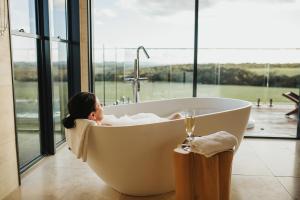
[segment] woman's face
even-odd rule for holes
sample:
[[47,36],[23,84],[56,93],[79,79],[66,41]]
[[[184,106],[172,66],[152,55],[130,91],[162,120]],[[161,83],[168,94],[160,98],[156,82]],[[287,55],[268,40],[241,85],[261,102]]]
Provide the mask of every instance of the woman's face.
[[100,103],[99,99],[97,97],[96,100],[96,104],[95,108],[96,112],[95,110],[96,121],[102,121],[103,117],[103,109],[101,104]]
[[89,115],[89,119],[91,120],[98,121],[102,121],[103,117],[103,109],[101,104],[100,103],[98,98],[96,98],[95,111],[94,111]]

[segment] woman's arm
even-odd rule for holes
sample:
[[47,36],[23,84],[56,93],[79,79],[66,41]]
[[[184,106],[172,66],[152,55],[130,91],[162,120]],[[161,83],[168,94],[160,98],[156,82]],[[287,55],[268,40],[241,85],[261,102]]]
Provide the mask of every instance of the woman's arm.
[[183,117],[180,113],[174,113],[172,114],[167,118],[171,120],[172,120],[184,118]]
[[101,125],[106,126],[112,126],[112,124],[106,123],[101,123]]
[[112,124],[106,123],[104,121],[104,123],[100,121],[96,121],[97,125],[108,126],[112,126]]

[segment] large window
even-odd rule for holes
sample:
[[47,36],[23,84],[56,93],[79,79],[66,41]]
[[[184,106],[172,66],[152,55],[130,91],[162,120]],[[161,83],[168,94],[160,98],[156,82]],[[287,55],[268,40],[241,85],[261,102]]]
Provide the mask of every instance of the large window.
[[[72,49],[69,45],[67,26],[67,11],[68,6],[66,0],[52,0],[44,1],[26,0],[22,1],[14,0],[10,0],[12,44],[13,70],[14,86],[16,127],[20,168],[21,172],[44,155],[55,154],[55,147],[65,140],[64,129],[61,124],[61,120],[67,115],[67,104],[69,93],[68,74],[69,63],[73,62],[73,55],[69,55],[69,50]],[[76,2],[72,2],[72,9],[76,8]]]
[[114,1],[98,1],[94,0],[92,6],[93,38],[93,61],[95,85],[95,91],[100,100],[107,105],[131,102],[134,102],[132,82],[126,80],[131,77],[135,77],[134,70],[134,61],[137,57],[137,49],[140,45],[144,46],[150,57],[148,60],[143,51],[139,51],[140,65],[140,77],[147,79],[140,82],[140,100],[144,101],[180,97],[188,97],[192,96],[192,81],[194,33],[194,1],[178,1],[174,3],[171,1]]
[[24,0],[20,1],[16,0],[12,0],[10,1],[10,5],[11,11],[13,8],[13,12],[10,12],[11,20],[11,27],[12,31],[19,31],[25,33],[30,33],[35,34],[37,33],[36,28],[36,15],[35,8],[36,10],[35,4],[35,0]]
[[[295,104],[282,94],[290,92],[299,94],[300,80],[300,57],[299,44],[300,22],[298,15],[300,7],[300,1],[268,1],[254,2],[249,0],[241,1],[182,1],[178,0],[172,1],[133,1],[118,0],[114,1],[93,1],[92,9],[93,61],[95,92],[105,105],[134,102],[132,84],[126,81],[130,77],[134,77],[134,60],[137,56],[137,48],[141,45],[145,46],[151,59],[146,58],[140,50],[140,76],[148,79],[140,82],[140,95],[142,101],[170,98],[192,97],[192,90],[200,97],[216,97],[237,98],[253,102],[253,111],[250,118],[255,120],[255,128],[247,130],[246,135],[250,136],[295,138],[297,132],[298,114],[285,115],[295,108]],[[197,10],[194,5],[199,5]],[[196,19],[198,23],[194,26]],[[298,129],[298,138],[300,134]],[[193,48],[198,45],[197,49]]]
[[64,132],[64,128],[61,123],[62,119],[66,116],[68,112],[67,107],[68,97],[68,93],[67,70],[67,46],[65,43],[55,42],[51,42],[51,48],[52,56],[51,58],[52,62],[52,66],[51,70],[52,72],[53,104],[53,120],[54,124],[55,142],[58,143],[65,138]]
[[36,25],[35,4],[34,0],[19,1],[13,0],[10,2],[10,6],[15,10],[11,14],[11,29],[13,34],[11,43],[12,43],[13,70],[15,103],[16,129],[18,139],[19,159],[20,166],[21,168],[33,160],[41,155],[40,146],[40,123],[38,79],[38,70],[37,47],[39,39],[39,35],[37,35]]
[[62,119],[67,115],[68,89],[67,79],[68,81],[67,56],[68,52],[67,29],[66,25],[67,23],[67,9],[66,0],[49,0],[49,15],[50,19],[51,53],[51,67],[52,79],[53,117],[55,138],[55,142],[58,143],[65,139],[64,128],[61,123]]
[[66,1],[64,0],[49,0],[49,8],[50,28],[50,36],[56,38],[63,39],[67,39],[67,19],[66,21],[67,13],[67,8]]
[[21,166],[23,166],[32,160],[40,155],[40,135],[39,114],[38,81],[37,62],[36,39],[17,36],[12,36],[12,42],[14,65],[14,85],[15,101],[16,123],[16,129],[18,138],[19,160]]
[[242,99],[253,102],[253,106],[251,118],[255,120],[255,128],[247,130],[246,135],[251,136],[274,137],[296,137],[297,129],[297,115],[292,115],[286,116],[285,114],[294,109],[295,103],[284,97],[282,93],[293,92],[299,95],[300,77],[300,50],[296,47],[300,47],[300,42],[298,38],[300,31],[300,20],[296,13],[300,13],[300,1],[268,1],[254,2],[249,0],[243,1],[228,1],[224,0],[207,5],[203,4],[199,6],[199,32],[198,36],[199,40],[198,58],[198,96],[212,96]]

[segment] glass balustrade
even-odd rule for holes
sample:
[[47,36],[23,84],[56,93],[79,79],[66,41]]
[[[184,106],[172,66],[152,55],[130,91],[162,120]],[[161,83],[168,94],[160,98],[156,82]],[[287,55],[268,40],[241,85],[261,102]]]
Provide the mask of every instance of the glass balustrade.
[[[294,116],[284,116],[296,105],[281,94],[291,91],[299,95],[300,75],[300,50],[296,49],[198,49],[198,62],[197,97],[219,97],[243,99],[253,103],[253,111],[251,117],[256,118],[257,130],[248,132],[251,135],[265,136],[266,128],[270,136],[295,137],[296,133],[297,122]],[[174,98],[191,97],[193,85],[193,49],[185,48],[147,48],[151,59],[146,59],[143,54],[140,58],[140,77],[144,77],[147,79],[140,82],[140,96],[141,101],[157,100]],[[134,59],[136,56],[136,48],[110,49],[101,48],[95,50],[98,62],[94,63],[96,94],[103,101],[108,105],[133,102],[133,94],[132,83],[125,79],[134,76]],[[291,130],[288,134],[282,133],[274,126],[269,129],[262,123],[283,123],[290,124]],[[272,132],[278,132],[273,135]]]
[[[257,103],[259,98],[261,104],[270,104],[270,99],[274,104],[286,103],[290,102],[281,94],[288,91],[298,92],[300,68],[300,61],[292,60],[268,62],[260,61],[257,58],[249,56],[249,53],[255,55],[254,51],[260,51],[259,49],[243,50],[235,50],[231,49],[227,50],[209,49],[203,50],[199,49],[199,57],[202,57],[198,64],[198,96],[214,96],[232,98],[237,98]],[[141,92],[142,100],[150,100],[168,98],[175,98],[191,96],[191,86],[185,89],[179,85],[185,84],[187,85],[192,84],[193,76],[193,49],[147,49],[151,57],[148,61],[146,58],[141,58],[140,65],[140,76],[148,79],[141,83]],[[94,62],[95,81],[97,90],[96,93],[102,94],[100,99],[105,97],[105,102],[113,103],[120,98],[124,96],[128,97],[132,99],[131,83],[124,80],[128,77],[132,77],[136,49],[130,48],[125,49],[100,49],[95,51],[99,56],[98,62]],[[227,51],[244,51],[245,59],[225,58],[227,55]],[[277,49],[272,49],[259,57],[264,57],[268,54],[276,53]],[[300,50],[293,50],[293,54],[300,54]],[[211,57],[211,54],[218,55],[219,59]],[[160,91],[154,89],[158,86]],[[221,54],[224,59],[220,60]],[[105,59],[102,58],[105,54]],[[146,91],[149,91],[147,95]]]

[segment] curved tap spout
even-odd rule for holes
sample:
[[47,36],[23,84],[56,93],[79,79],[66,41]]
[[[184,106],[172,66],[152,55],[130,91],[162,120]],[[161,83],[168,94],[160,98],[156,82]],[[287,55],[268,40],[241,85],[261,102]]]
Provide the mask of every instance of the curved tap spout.
[[139,62],[139,53],[140,49],[142,49],[148,59],[150,58],[150,57],[147,52],[145,48],[143,46],[139,46],[137,49],[137,57],[135,61],[134,72],[135,70],[135,76],[138,80],[139,78],[140,67]]
[[150,58],[150,57],[147,52],[145,48],[143,46],[139,46],[137,49],[137,56],[134,60],[134,77],[128,78],[126,78],[124,79],[132,82],[133,92],[133,99],[135,103],[138,103],[139,101],[140,83],[141,80],[147,80],[147,78],[145,77],[140,77],[139,68],[139,52],[141,48],[148,59]]
[[139,46],[137,49],[137,59],[139,59],[139,51],[141,48],[144,52],[147,58],[149,59],[150,57],[147,52],[145,48],[143,46]]
[[133,94],[134,100],[137,104],[139,101],[140,84],[140,80],[143,80],[143,78],[140,78],[139,57],[139,52],[141,48],[144,52],[147,58],[149,59],[150,57],[147,52],[145,48],[143,46],[139,46],[137,49],[137,58],[135,59],[134,66],[134,73],[135,75],[133,83]]

